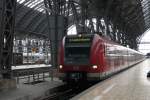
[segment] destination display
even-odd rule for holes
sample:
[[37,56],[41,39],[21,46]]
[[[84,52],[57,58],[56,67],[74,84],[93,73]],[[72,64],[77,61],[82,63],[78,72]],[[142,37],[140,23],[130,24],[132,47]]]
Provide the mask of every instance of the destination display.
[[66,40],[67,43],[88,43],[92,41],[92,37],[91,36],[88,36],[84,37],[67,37]]
[[69,39],[69,42],[89,42],[90,40],[90,38],[76,38],[72,39]]

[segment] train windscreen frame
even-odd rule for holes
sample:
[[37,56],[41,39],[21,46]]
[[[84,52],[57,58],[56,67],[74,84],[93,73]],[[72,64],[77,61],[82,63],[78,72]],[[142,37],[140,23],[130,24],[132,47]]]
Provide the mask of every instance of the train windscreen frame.
[[66,37],[65,44],[65,64],[72,65],[84,65],[89,64],[90,58],[90,51],[93,38],[93,35],[87,35],[83,36],[78,36]]

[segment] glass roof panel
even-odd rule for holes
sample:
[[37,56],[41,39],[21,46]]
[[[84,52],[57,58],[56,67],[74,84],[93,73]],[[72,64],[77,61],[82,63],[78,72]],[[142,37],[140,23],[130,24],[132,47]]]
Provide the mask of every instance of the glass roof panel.
[[26,6],[32,2],[30,1],[29,1],[24,4]]
[[140,3],[142,3],[143,11],[144,16],[143,14],[144,18],[146,27],[149,27],[150,26],[149,22],[150,23],[149,19],[150,17],[150,11],[149,13],[150,5],[150,1],[148,0],[144,0]]
[[22,3],[27,0],[17,0],[17,2],[21,4]]
[[[30,8],[34,8],[34,9],[39,11],[42,12],[44,11],[44,0],[18,0],[16,1],[20,4],[25,4],[23,5]],[[41,9],[38,8],[42,7],[41,8]]]

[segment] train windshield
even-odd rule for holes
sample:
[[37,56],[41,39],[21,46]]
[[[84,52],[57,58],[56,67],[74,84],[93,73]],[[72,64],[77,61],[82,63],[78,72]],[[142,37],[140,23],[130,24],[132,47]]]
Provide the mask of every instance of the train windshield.
[[81,37],[83,38],[77,37],[73,38],[70,38],[66,39],[65,50],[65,63],[68,64],[75,64],[82,65],[89,64],[90,56],[90,51],[91,47],[92,39],[91,37],[83,37],[85,38]]
[[89,61],[90,51],[90,47],[66,47],[65,49],[65,53],[66,63],[69,64],[87,64]]

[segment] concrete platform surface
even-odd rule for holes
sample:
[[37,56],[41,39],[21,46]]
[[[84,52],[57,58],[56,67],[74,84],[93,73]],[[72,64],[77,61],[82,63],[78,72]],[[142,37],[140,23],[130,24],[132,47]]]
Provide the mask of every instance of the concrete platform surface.
[[40,83],[34,85],[24,84],[17,84],[17,88],[15,89],[6,90],[0,91],[0,100],[38,100],[42,98],[42,97],[47,95],[48,92],[49,94],[49,90],[55,87],[59,86],[63,84],[61,81],[55,79],[54,81],[48,81]]
[[5,89],[11,89],[16,88],[16,80],[14,79],[1,79],[0,82],[0,91],[5,90],[3,89],[7,90]]
[[150,59],[148,59],[129,69],[114,76],[97,84],[90,88],[86,90],[80,94],[70,100],[150,100],[150,78],[147,78],[147,72],[150,71]]

